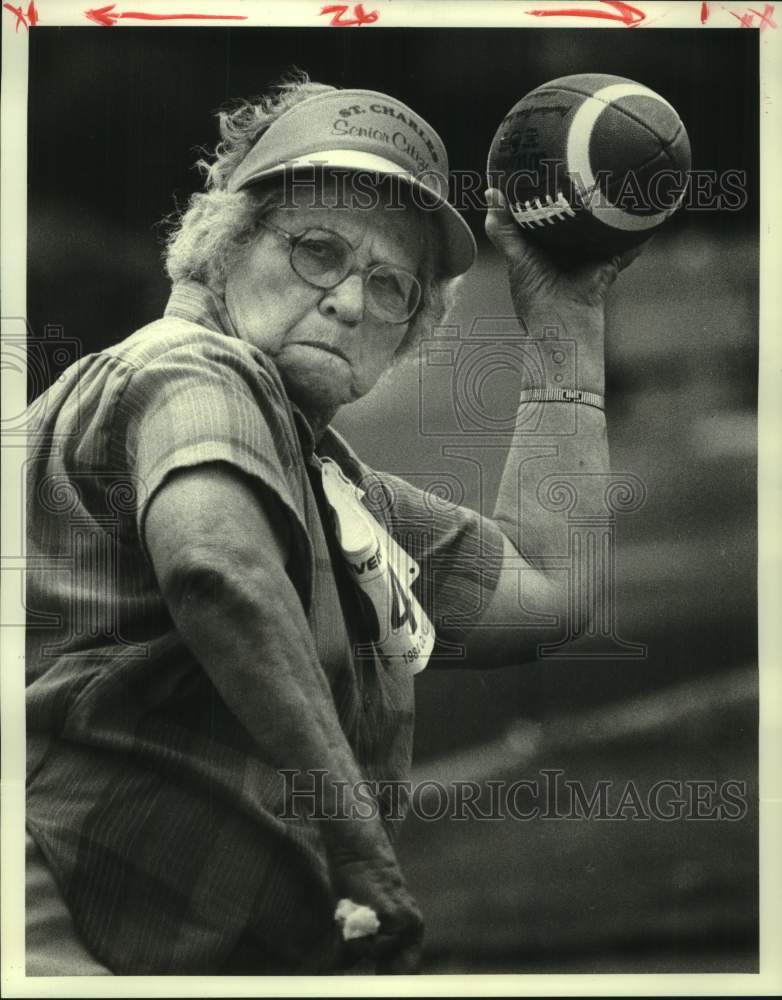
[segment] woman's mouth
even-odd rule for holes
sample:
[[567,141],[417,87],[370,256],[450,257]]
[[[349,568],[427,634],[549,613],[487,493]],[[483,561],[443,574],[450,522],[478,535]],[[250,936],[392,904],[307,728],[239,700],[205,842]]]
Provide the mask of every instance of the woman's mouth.
[[348,364],[352,364],[349,358],[338,346],[322,342],[310,341],[297,341],[290,344],[289,347],[300,346],[311,347],[331,354],[340,358]]

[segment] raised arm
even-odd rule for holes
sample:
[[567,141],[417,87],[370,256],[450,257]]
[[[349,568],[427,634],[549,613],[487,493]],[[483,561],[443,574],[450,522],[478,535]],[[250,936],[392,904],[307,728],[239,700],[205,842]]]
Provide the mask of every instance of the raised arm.
[[[493,517],[507,539],[498,586],[481,621],[468,635],[466,666],[499,666],[531,659],[540,643],[554,641],[558,631],[550,626],[530,627],[531,612],[562,617],[568,609],[568,575],[566,569],[551,566],[568,553],[566,515],[540,500],[557,480],[569,482],[577,491],[580,508],[600,511],[610,464],[604,411],[585,402],[547,401],[522,403],[516,429],[509,448]],[[604,396],[605,296],[621,268],[636,257],[638,250],[625,258],[564,269],[526,240],[495,189],[488,192],[487,234],[506,261],[513,305],[526,342],[541,364],[531,367],[520,390],[545,390],[572,390],[588,393],[591,403]],[[531,433],[531,421],[522,419],[533,407],[539,408],[540,420]]]

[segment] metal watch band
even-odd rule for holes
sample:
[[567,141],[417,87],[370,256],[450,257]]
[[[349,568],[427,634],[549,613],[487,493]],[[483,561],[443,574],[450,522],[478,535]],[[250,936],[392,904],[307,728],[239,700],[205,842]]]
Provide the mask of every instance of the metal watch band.
[[527,389],[521,391],[519,401],[520,405],[529,402],[548,402],[553,401],[575,403],[580,403],[592,406],[602,411],[605,411],[604,397],[592,392],[572,389],[560,389],[550,388],[548,389]]

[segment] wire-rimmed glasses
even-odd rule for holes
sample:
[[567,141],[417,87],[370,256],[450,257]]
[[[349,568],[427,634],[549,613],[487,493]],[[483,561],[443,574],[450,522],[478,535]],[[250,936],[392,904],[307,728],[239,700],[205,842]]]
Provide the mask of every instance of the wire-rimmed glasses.
[[355,268],[355,251],[350,243],[338,233],[320,227],[310,228],[299,234],[292,234],[262,218],[260,225],[286,240],[290,246],[289,264],[297,275],[310,285],[326,290],[334,288],[352,273],[360,274],[363,281],[369,311],[378,319],[391,324],[403,324],[410,320],[419,307],[422,295],[421,285],[417,277],[408,271],[395,265],[379,263],[364,269]]

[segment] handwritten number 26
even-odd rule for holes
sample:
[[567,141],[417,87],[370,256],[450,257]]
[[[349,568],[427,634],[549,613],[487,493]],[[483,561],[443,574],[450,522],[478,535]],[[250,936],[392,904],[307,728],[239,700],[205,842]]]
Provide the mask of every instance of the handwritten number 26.
[[330,25],[339,27],[346,26],[357,26],[374,23],[380,17],[377,10],[365,12],[362,3],[353,4],[353,18],[348,17],[349,4],[334,4],[323,6],[320,15],[333,14]]

